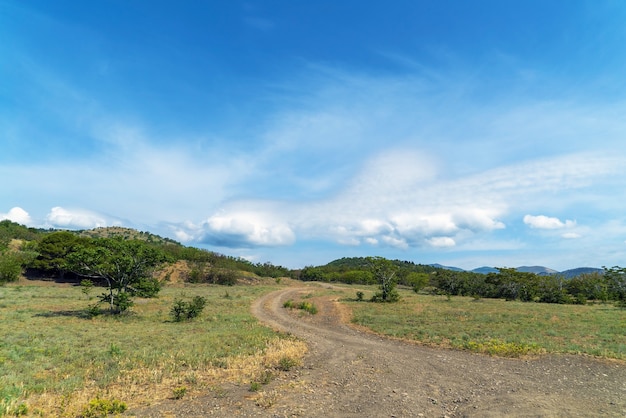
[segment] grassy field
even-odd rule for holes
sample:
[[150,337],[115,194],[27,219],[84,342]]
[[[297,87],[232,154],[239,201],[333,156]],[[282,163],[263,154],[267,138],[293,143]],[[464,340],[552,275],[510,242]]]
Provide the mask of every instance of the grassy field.
[[[372,329],[376,332],[394,337],[418,341],[428,345],[465,349],[497,355],[512,356],[540,353],[561,353],[584,354],[609,358],[626,359],[626,309],[621,309],[609,304],[579,305],[564,305],[518,302],[489,299],[475,299],[467,297],[451,297],[423,295],[406,290],[400,290],[402,298],[399,303],[383,304],[349,301],[345,302],[353,310],[353,323]],[[365,299],[369,298],[374,292],[374,287],[365,290]],[[349,298],[354,300],[357,289],[355,288]]]
[[[157,299],[138,299],[129,316],[114,317],[103,315],[89,319],[85,309],[92,301],[77,287],[26,282],[0,287],[0,416],[20,414],[51,416],[77,416],[94,399],[114,400],[137,406],[202,390],[219,390],[220,382],[229,381],[254,385],[268,380],[268,373],[280,369],[286,358],[291,365],[299,362],[306,351],[305,343],[278,334],[260,325],[250,314],[250,303],[265,293],[281,287],[269,279],[264,285],[226,287],[209,285],[190,285],[164,288]],[[545,353],[579,353],[626,360],[626,310],[605,304],[579,306],[513,302],[498,300],[419,295],[401,288],[401,302],[382,304],[356,301],[356,291],[363,290],[366,301],[376,291],[375,287],[347,286],[313,289],[311,295],[330,295],[341,300],[352,310],[354,323],[393,337],[415,340],[425,344],[509,356]],[[176,298],[190,299],[195,296],[204,296],[208,302],[202,315],[194,321],[178,323],[171,321],[169,312]]]
[[[22,284],[0,287],[0,414],[19,414],[55,416],[75,416],[94,398],[114,399],[134,405],[180,395],[191,391],[215,387],[225,380],[251,382],[274,367],[287,356],[298,362],[306,350],[304,343],[283,337],[261,325],[249,314],[251,301],[279,287],[268,280],[267,285],[225,287],[204,285],[165,288],[157,299],[136,300],[132,315],[117,317],[103,315],[88,319],[84,310],[92,301],[76,287],[61,285]],[[170,320],[169,313],[175,298],[190,298],[197,295],[205,297],[208,303],[201,316],[192,322],[175,323]]]

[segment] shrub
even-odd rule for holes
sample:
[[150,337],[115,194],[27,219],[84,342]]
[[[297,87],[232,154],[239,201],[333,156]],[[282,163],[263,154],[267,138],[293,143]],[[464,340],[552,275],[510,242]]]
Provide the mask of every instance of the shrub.
[[357,291],[356,294],[357,301],[363,301],[364,299],[364,292],[360,291]]
[[180,322],[184,320],[190,320],[197,317],[201,314],[203,310],[206,305],[206,298],[200,296],[196,296],[190,301],[184,301],[180,299],[176,299],[170,311],[170,314],[174,322]]
[[182,399],[185,395],[187,391],[187,389],[185,386],[181,386],[176,388],[173,390],[173,395],[174,399]]
[[530,344],[511,342],[504,342],[496,339],[492,339],[484,342],[468,341],[464,344],[465,348],[471,351],[483,353],[491,355],[506,357],[518,357],[534,353],[538,353],[542,350],[535,344]]
[[391,289],[391,290],[386,293],[386,294],[382,292],[378,292],[373,295],[371,299],[372,302],[387,302],[391,303],[393,302],[397,302],[400,300],[400,296],[396,289]]
[[317,307],[313,304],[311,302],[307,302],[303,301],[298,305],[298,309],[304,310],[305,311],[311,314],[316,314],[318,311]]
[[0,285],[9,282],[17,281],[19,277],[22,270],[22,266],[19,259],[16,255],[6,252],[8,253],[0,253]]
[[134,287],[132,293],[133,296],[148,298],[156,297],[160,290],[161,290],[162,284],[158,279],[154,278],[144,278],[137,283]]
[[125,403],[118,400],[110,400],[97,398],[90,401],[88,405],[83,408],[83,417],[88,418],[95,418],[106,417],[110,414],[120,414],[126,411],[127,407]]
[[207,281],[211,283],[222,285],[232,286],[236,284],[237,280],[237,275],[235,271],[228,269],[223,269],[213,268],[208,271],[207,277]]
[[283,307],[289,309],[298,309],[303,310],[311,314],[316,314],[318,311],[317,307],[312,303],[307,301],[303,301],[299,303],[295,303],[294,301],[290,300],[283,302]]
[[282,371],[289,371],[294,367],[298,366],[298,361],[292,358],[287,356],[284,356],[280,358],[277,368],[278,369]]

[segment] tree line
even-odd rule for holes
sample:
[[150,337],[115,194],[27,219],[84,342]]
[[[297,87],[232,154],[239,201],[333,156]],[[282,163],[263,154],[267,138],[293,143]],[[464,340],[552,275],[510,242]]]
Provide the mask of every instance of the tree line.
[[28,228],[10,221],[0,221],[0,284],[16,280],[25,269],[34,275],[40,275],[78,283],[90,281],[107,289],[101,296],[101,302],[107,303],[111,311],[122,312],[132,305],[132,296],[152,297],[159,292],[161,284],[152,274],[156,267],[184,259],[190,268],[187,279],[191,282],[232,285],[236,282],[239,272],[249,272],[262,277],[291,277],[305,281],[338,282],[353,284],[378,284],[381,289],[379,300],[396,299],[395,285],[411,287],[415,292],[426,291],[434,294],[470,296],[477,298],[489,298],[550,303],[574,303],[583,304],[589,301],[614,301],[626,308],[626,268],[618,267],[605,268],[603,273],[585,273],[570,279],[557,275],[544,276],[500,267],[496,273],[483,274],[472,272],[448,270],[401,260],[388,260],[381,257],[355,257],[336,260],[324,266],[309,266],[299,270],[292,270],[269,263],[253,263],[244,259],[228,256],[197,248],[184,246],[172,240],[152,239],[152,234],[139,233],[131,238],[120,236],[97,237],[76,232]]
[[[389,260],[385,267],[394,271],[394,280],[396,284],[410,287],[417,292],[422,290],[430,293],[451,296],[470,296],[476,298],[500,298],[513,301],[571,304],[584,304],[589,301],[614,302],[626,307],[626,269],[618,266],[607,268],[602,272],[584,273],[573,278],[568,279],[560,275],[539,275],[510,268],[498,268],[496,272],[485,274],[473,272],[450,270],[398,260]],[[324,266],[309,266],[299,271],[297,277],[304,281],[339,282],[350,284],[381,284],[381,277],[372,266],[372,257],[363,258],[357,257],[341,259]]]

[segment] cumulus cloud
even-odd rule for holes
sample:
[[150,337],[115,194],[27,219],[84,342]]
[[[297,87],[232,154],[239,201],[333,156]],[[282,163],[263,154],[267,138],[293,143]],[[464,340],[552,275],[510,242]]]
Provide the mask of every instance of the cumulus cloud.
[[32,226],[33,222],[28,212],[23,209],[19,207],[14,207],[8,211],[5,215],[4,213],[0,213],[0,220],[9,220],[16,223],[28,226]]
[[505,205],[488,196],[485,185],[469,188],[464,187],[467,179],[440,179],[436,164],[425,154],[412,149],[396,149],[381,153],[371,158],[348,184],[344,190],[332,198],[302,208],[295,224],[299,233],[335,240],[339,243],[378,245],[399,248],[419,247],[424,245],[440,247],[456,245],[457,241],[474,233],[505,228],[504,223],[497,218],[504,213]]
[[220,213],[212,216],[205,221],[200,230],[200,241],[211,245],[236,248],[241,247],[268,246],[281,246],[293,244],[295,240],[295,234],[288,225],[263,214],[250,211],[241,211],[239,212]]
[[60,207],[53,207],[50,212],[46,217],[46,223],[55,228],[72,229],[90,229],[100,227],[105,227],[112,224],[104,216],[94,212],[82,209],[67,209]]
[[454,247],[456,244],[455,240],[449,237],[434,237],[427,240],[430,245],[434,247],[443,248],[450,247]]
[[[374,156],[347,184],[343,190],[332,197],[304,204],[281,202],[240,201],[224,211],[214,213],[195,233],[189,228],[178,236],[187,238],[192,235],[202,242],[231,247],[286,245],[295,242],[296,237],[327,239],[343,245],[387,246],[402,249],[424,246],[439,248],[456,246],[481,233],[504,229],[506,225],[501,218],[510,212],[510,203],[528,200],[529,196],[540,195],[547,189],[583,187],[585,183],[573,179],[580,175],[579,165],[596,166],[601,174],[611,165],[576,156],[568,158],[529,162],[458,178],[440,178],[435,166],[423,155],[409,149],[404,151],[394,150]],[[544,216],[526,215],[523,221],[532,228],[543,229],[573,228],[577,222]],[[585,178],[598,174],[592,170]]]
[[524,223],[532,228],[537,229],[545,229],[549,230],[558,229],[571,228],[576,226],[576,222],[571,220],[567,220],[564,222],[559,219],[555,217],[550,217],[543,215],[534,216],[532,215],[525,215],[523,219]]

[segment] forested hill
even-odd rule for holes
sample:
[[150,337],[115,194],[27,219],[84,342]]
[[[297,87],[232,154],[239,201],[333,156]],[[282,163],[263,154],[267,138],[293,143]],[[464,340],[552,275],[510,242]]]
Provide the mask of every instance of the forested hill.
[[[121,227],[102,227],[88,230],[74,230],[69,232],[78,236],[90,238],[107,238],[120,237],[124,239],[137,240],[144,241],[156,244],[163,244],[168,243],[181,246],[183,245],[174,240],[162,237],[158,235],[129,228]],[[34,241],[41,238],[46,235],[51,233],[63,231],[55,229],[32,228],[7,220],[2,220],[0,223],[0,249],[4,248],[13,240]]]
[[87,230],[81,230],[74,232],[80,236],[84,236],[94,238],[106,238],[121,237],[125,239],[134,239],[148,242],[158,244],[171,243],[169,244],[183,245],[178,242],[169,238],[165,238],[148,232],[140,231],[131,228],[119,227],[115,226],[113,227],[103,227]]
[[[268,263],[253,263],[242,258],[229,256],[198,248],[185,246],[173,240],[150,233],[122,227],[111,227],[74,231],[30,228],[4,219],[0,224],[0,283],[15,280],[22,269],[38,272],[45,275],[60,274],[65,277],[64,268],[58,267],[65,264],[67,257],[70,253],[87,246],[106,245],[106,241],[119,239],[123,241],[137,243],[154,248],[163,253],[170,262],[183,261],[191,263],[191,269],[201,269],[201,277],[205,272],[205,267],[209,266],[213,269],[230,270],[236,272],[249,272],[264,277],[282,277],[290,275],[290,269]],[[10,266],[10,277],[3,279],[2,266]],[[213,275],[215,270],[209,272]]]
[[[366,257],[348,257],[344,258],[338,259],[320,267],[328,271],[337,271],[339,272],[353,270],[365,270],[369,269],[370,262],[368,261]],[[429,265],[417,264],[410,261],[396,260],[391,260],[393,264],[397,266],[399,269],[412,272],[423,273],[431,273],[444,269],[433,265]]]

